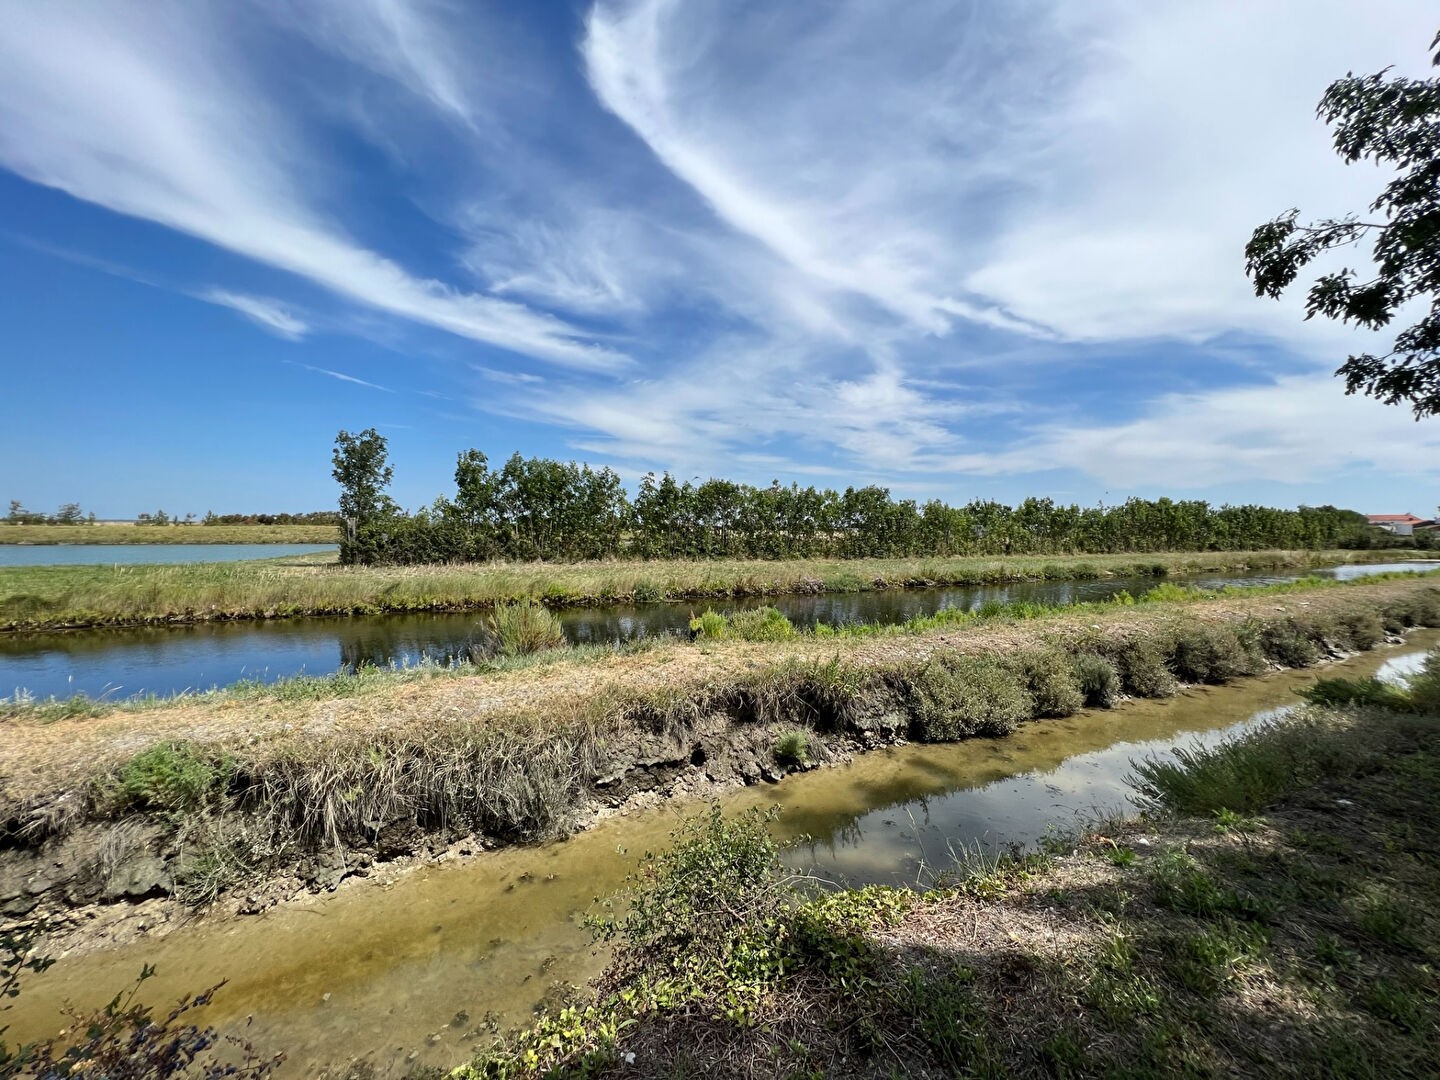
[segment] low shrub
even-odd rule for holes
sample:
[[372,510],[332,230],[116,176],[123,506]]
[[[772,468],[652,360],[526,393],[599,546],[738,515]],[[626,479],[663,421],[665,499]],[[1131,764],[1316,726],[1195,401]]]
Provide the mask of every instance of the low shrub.
[[1029,650],[1011,658],[1010,662],[1021,675],[1033,700],[1033,715],[1039,717],[1063,717],[1072,715],[1084,707],[1087,700],[1070,657],[1057,649]]
[[1352,649],[1359,651],[1369,651],[1385,640],[1386,633],[1380,616],[1373,610],[1339,612],[1334,619],[1337,636]]
[[990,656],[947,655],[934,657],[907,671],[904,681],[913,737],[923,741],[951,741],[978,735],[995,736],[1009,734],[1017,724],[1034,716],[1034,701],[1022,676],[1011,667]]
[[751,927],[764,927],[784,910],[791,895],[785,887],[777,846],[767,827],[775,814],[753,809],[732,819],[724,817],[718,804],[712,804],[709,813],[686,819],[672,834],[673,848],[658,855],[648,855],[624,900],[625,915],[614,916],[615,900],[602,901],[603,914],[588,921],[597,940],[617,940],[634,961],[642,963],[689,956],[692,960],[724,958]]
[[1138,635],[1107,643],[1107,654],[1119,673],[1126,692],[1136,697],[1149,698],[1163,698],[1175,695],[1178,688],[1175,678],[1167,664],[1167,648],[1154,636]]
[[665,591],[661,586],[649,581],[640,581],[635,584],[632,591],[632,598],[635,603],[649,603],[658,602],[664,599]]
[[1238,634],[1230,627],[1219,625],[1193,624],[1177,630],[1171,658],[1171,668],[1178,678],[1187,683],[1222,684],[1237,678],[1257,673],[1263,666],[1263,657],[1248,650]]
[[1420,593],[1395,599],[1386,605],[1382,618],[1386,631],[1397,633],[1415,626],[1430,627],[1440,626],[1440,590],[1428,589]]
[[1120,676],[1112,662],[1097,653],[1088,651],[1076,654],[1071,661],[1076,680],[1086,707],[1097,708],[1111,708],[1117,703],[1123,691]]
[[102,783],[102,794],[114,800],[122,808],[155,810],[175,814],[192,813],[216,802],[224,795],[235,772],[234,762],[228,757],[204,750],[195,743],[181,740],[168,740],[142,751],[127,762],[118,772]]
[[1300,668],[1312,666],[1319,661],[1321,655],[1319,647],[1311,637],[1308,628],[1293,617],[1268,622],[1260,626],[1256,635],[1259,646],[1265,657],[1287,667]]
[[565,646],[566,639],[559,619],[541,604],[526,600],[516,603],[496,605],[486,618],[483,625],[483,637],[489,652],[505,656],[525,655]]

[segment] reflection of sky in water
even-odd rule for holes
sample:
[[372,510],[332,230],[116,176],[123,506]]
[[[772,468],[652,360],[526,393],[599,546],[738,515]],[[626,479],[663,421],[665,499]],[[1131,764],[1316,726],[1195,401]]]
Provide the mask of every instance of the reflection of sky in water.
[[[325,674],[362,664],[406,666],[426,660],[447,664],[465,656],[478,635],[479,614],[435,614],[326,618],[0,636],[0,695],[23,689],[38,698],[65,697],[80,693],[96,698],[200,691],[246,678],[267,682],[301,673]],[[711,606],[725,610],[775,604],[798,626],[863,622],[893,623],[946,608],[974,609],[988,602],[1070,603],[1108,598],[1124,588],[1136,594],[1156,585],[1155,578],[1026,583],[999,586],[924,589],[766,598],[708,603],[668,603],[568,609],[558,613],[568,638],[576,644],[604,644],[686,631],[692,614]],[[1258,572],[1174,579],[1212,588],[1227,584],[1263,584],[1292,579],[1299,575]],[[1335,568],[1334,575],[1349,577],[1424,563]]]
[[866,813],[831,836],[827,843],[797,846],[787,857],[793,866],[811,868],[822,878],[847,883],[924,883],[927,872],[952,866],[957,853],[977,845],[994,849],[1015,843],[1030,844],[1056,829],[1065,831],[1100,813],[1132,808],[1130,787],[1124,782],[1133,761],[1151,755],[1168,755],[1174,746],[1211,746],[1227,736],[1286,713],[1292,705],[1260,711],[1248,720],[1218,730],[1184,733],[1164,739],[1123,743],[1069,758],[1053,769],[1020,774],[979,786],[921,798],[909,803]]
[[327,562],[339,549],[334,545],[292,544],[199,544],[62,545],[22,545],[0,544],[0,566],[186,564],[259,560],[304,555],[325,557]]
[[1422,652],[1406,654],[1392,658],[1384,663],[1376,674],[1377,679],[1393,683],[1403,683],[1420,672],[1424,665],[1427,654]]
[[[957,853],[980,846],[994,850],[1012,844],[1032,844],[1050,832],[1069,830],[1102,813],[1133,810],[1132,789],[1124,782],[1133,761],[1149,756],[1168,756],[1175,746],[1212,746],[1227,737],[1279,717],[1296,706],[1287,704],[1254,710],[1245,721],[1206,731],[1200,723],[1157,739],[1126,741],[1066,758],[1059,764],[916,798],[864,812],[829,832],[823,842],[804,843],[788,852],[787,861],[796,868],[811,869],[823,879],[844,883],[924,884],[934,872],[953,865]],[[1388,658],[1377,670],[1378,677],[1396,682],[1420,670],[1428,653],[1419,650]],[[1028,729],[1023,728],[1009,740],[994,744],[1001,761],[1024,750]],[[1194,709],[1198,703],[1177,699],[1171,709]],[[1239,686],[1209,693],[1222,694],[1247,689]],[[1289,688],[1279,687],[1281,696],[1290,697]]]

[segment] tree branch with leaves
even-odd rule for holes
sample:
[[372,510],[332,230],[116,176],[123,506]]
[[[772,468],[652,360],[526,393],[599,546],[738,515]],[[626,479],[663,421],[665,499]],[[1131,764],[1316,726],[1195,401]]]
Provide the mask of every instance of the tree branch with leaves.
[[[1328,87],[1317,108],[1317,116],[1333,129],[1334,149],[1349,164],[1367,160],[1395,172],[1368,210],[1380,220],[1362,220],[1357,214],[1300,225],[1296,208],[1257,228],[1245,248],[1246,270],[1258,296],[1279,298],[1309,263],[1330,250],[1370,243],[1373,272],[1362,273],[1348,267],[1320,275],[1308,289],[1306,319],[1317,315],[1374,330],[1386,328],[1403,308],[1413,302],[1428,304],[1428,312],[1397,334],[1388,353],[1350,355],[1335,373],[1345,378],[1346,394],[1362,393],[1390,404],[1409,403],[1417,419],[1440,414],[1440,77],[1417,79],[1391,76],[1389,69],[1369,75],[1348,74]],[[1440,68],[1440,35],[1431,41],[1432,64]]]

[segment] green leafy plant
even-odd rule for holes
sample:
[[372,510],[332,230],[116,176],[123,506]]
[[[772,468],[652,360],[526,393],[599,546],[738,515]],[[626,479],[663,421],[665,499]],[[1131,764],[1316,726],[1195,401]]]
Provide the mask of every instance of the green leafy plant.
[[772,755],[778,764],[788,767],[804,766],[809,763],[809,742],[807,732],[797,729],[785,733],[778,737],[772,750]]
[[142,809],[150,809],[179,814],[191,813],[216,802],[224,795],[235,769],[231,756],[204,749],[194,742],[169,739],[134,755],[106,785],[120,805]]

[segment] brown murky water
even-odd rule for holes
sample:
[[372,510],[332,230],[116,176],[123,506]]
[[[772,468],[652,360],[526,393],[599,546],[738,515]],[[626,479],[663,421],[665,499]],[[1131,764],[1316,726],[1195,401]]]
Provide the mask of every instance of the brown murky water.
[[[347,883],[335,894],[287,903],[260,916],[224,922],[202,920],[161,939],[66,959],[30,981],[7,1019],[11,1038],[32,1038],[60,1028],[62,1001],[86,1007],[102,1004],[150,962],[160,971],[147,985],[147,999],[162,1003],[228,978],[204,1020],[226,1027],[248,1025],[245,1035],[262,1049],[287,1051],[286,1076],[315,1075],[324,1066],[367,1056],[384,1076],[423,1062],[447,1066],[465,1060],[486,1012],[512,1023],[523,1020],[555,980],[582,981],[598,972],[605,958],[591,946],[581,922],[594,897],[619,888],[641,852],[661,846],[678,819],[698,806],[673,802],[664,808],[613,819],[560,844],[496,852],[416,870],[388,886],[362,880]],[[723,800],[728,810],[779,804],[785,809],[777,825],[786,838],[809,836],[788,858],[826,878],[851,882],[916,882],[964,845],[1028,842],[1089,812],[1124,806],[1130,760],[1198,738],[1208,742],[1295,702],[1294,690],[1323,675],[1365,675],[1417,664],[1424,650],[1440,644],[1440,632],[1426,631],[1407,643],[1312,672],[1286,672],[1227,687],[1194,689],[1176,698],[1026,725],[1012,738],[936,746],[906,746],[863,756],[847,766],[794,776],[777,785],[745,789]]]

